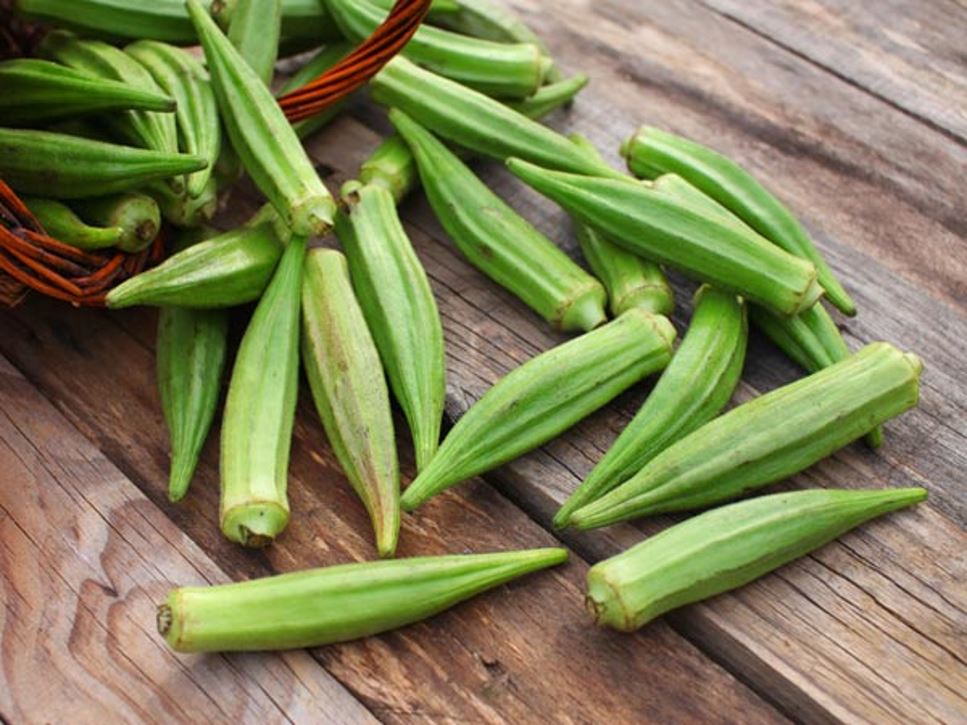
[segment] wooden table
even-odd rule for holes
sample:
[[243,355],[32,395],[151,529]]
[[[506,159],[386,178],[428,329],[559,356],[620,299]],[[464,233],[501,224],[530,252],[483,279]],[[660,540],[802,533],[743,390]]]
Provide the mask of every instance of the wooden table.
[[[0,319],[0,715],[6,722],[113,721],[305,722],[428,721],[589,722],[776,721],[963,722],[967,716],[964,522],[967,511],[967,263],[963,185],[967,162],[967,77],[964,66],[967,9],[961,1],[855,3],[844,0],[669,0],[663,3],[628,0],[515,0],[514,5],[545,36],[566,69],[590,72],[594,84],[554,126],[586,133],[614,157],[619,142],[645,121],[696,138],[740,159],[798,211],[860,305],[861,314],[843,324],[852,347],[883,338],[922,354],[926,362],[921,406],[887,426],[887,445],[875,454],[856,444],[794,479],[789,486],[927,486],[930,502],[872,524],[752,585],[665,618],[631,636],[594,630],[582,609],[583,578],[588,565],[667,523],[651,521],[563,539],[574,553],[570,565],[502,588],[425,623],[356,643],[282,655],[177,657],[169,653],[154,632],[154,607],[171,585],[237,579],[373,557],[368,523],[336,465],[304,390],[300,404],[291,468],[292,527],[276,545],[265,552],[245,552],[224,540],[217,530],[217,435],[213,436],[187,501],[173,506],[165,498],[167,442],[153,380],[154,313],[80,311],[36,298]],[[488,476],[441,495],[405,520],[400,555],[493,550],[553,544],[548,523],[555,508],[596,461],[648,392],[646,383],[548,446]],[[449,357],[448,415],[455,419],[503,373],[563,339],[459,258],[420,197],[402,208],[415,244],[431,275],[445,324]],[[359,108],[311,141],[311,151],[333,187],[350,176],[386,127],[377,113]],[[498,190],[572,252],[575,246],[564,215],[491,165],[480,167]],[[801,373],[757,336],[737,400],[777,386]],[[233,201],[229,216],[242,219],[257,202],[250,193]],[[689,286],[680,284],[679,329],[687,322]],[[412,474],[408,440],[400,441],[406,474]]]

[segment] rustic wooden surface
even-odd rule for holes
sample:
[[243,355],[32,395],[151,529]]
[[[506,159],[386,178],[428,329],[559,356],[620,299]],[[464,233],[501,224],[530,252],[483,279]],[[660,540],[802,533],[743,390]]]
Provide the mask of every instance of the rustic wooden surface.
[[[967,9],[959,2],[858,4],[845,2],[563,0],[556,4],[519,0],[512,3],[547,39],[565,68],[590,72],[594,85],[553,125],[589,135],[610,155],[639,122],[659,125],[714,145],[754,170],[799,212],[861,306],[860,316],[844,323],[851,347],[882,338],[921,353],[926,363],[921,407],[887,426],[888,444],[876,454],[854,445],[784,486],[926,485],[930,502],[875,523],[738,592],[681,611],[630,637],[590,629],[580,602],[586,564],[615,552],[666,521],[620,526],[564,540],[575,552],[570,565],[500,589],[424,624],[366,641],[285,656],[173,657],[153,634],[152,606],[172,583],[226,580],[373,557],[366,517],[339,473],[305,393],[300,404],[291,471],[293,526],[272,550],[243,552],[222,539],[216,528],[217,445],[209,445],[188,500],[176,507],[165,500],[167,446],[153,381],[154,313],[77,311],[39,299],[0,317],[0,715],[10,722],[105,718],[234,721],[522,721],[782,721],[956,722],[967,712],[965,588],[967,431],[967,260],[961,184],[967,165],[967,95],[963,51]],[[595,462],[649,390],[645,383],[540,451],[436,499],[405,520],[400,555],[491,550],[550,544],[548,521],[557,506]],[[448,415],[456,419],[499,375],[563,339],[460,259],[418,195],[402,208],[417,250],[430,272],[444,320],[449,358]],[[310,150],[334,185],[351,176],[385,127],[379,113],[361,107],[310,142]],[[526,215],[572,252],[575,248],[565,216],[491,165],[481,172]],[[738,401],[800,374],[766,342],[755,337]],[[257,201],[243,189],[226,216],[241,219]],[[690,287],[675,279],[680,294],[676,325],[687,325]],[[406,473],[411,473],[407,441],[401,441]]]

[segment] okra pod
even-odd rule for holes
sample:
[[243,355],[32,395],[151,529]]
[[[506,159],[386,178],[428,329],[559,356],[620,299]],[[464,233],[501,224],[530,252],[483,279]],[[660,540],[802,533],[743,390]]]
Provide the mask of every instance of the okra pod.
[[153,180],[169,179],[205,168],[207,161],[201,157],[123,146],[51,132],[0,128],[0,176],[18,193],[67,199],[101,196],[136,189]]
[[[354,50],[353,46],[347,43],[334,43],[323,48],[298,71],[292,75],[279,91],[278,95],[282,96],[307,84],[333,67]],[[293,128],[300,139],[305,139],[327,125],[341,112],[345,105],[344,101],[335,104],[308,119],[294,123]]]
[[867,521],[926,500],[927,492],[921,488],[874,490],[807,490],[759,497],[709,511],[671,527],[616,556],[596,564],[588,572],[587,608],[598,625],[622,631],[634,631],[666,612],[742,586],[817,549]]
[[220,524],[226,538],[249,547],[261,547],[270,544],[285,528],[290,517],[287,490],[288,466],[297,397],[301,295],[307,237],[293,235],[253,315],[239,347],[230,382],[223,419],[221,442],[221,491]]
[[[504,98],[525,98],[531,95],[542,85],[551,64],[536,45],[528,43],[508,44],[482,40],[461,35],[423,24],[401,52],[410,60],[487,95]],[[326,0],[334,18],[348,39],[363,41],[374,32],[386,16],[386,11],[366,0]]]
[[413,440],[417,469],[424,469],[436,452],[439,443],[446,389],[445,379],[446,371],[442,324],[430,283],[398,216],[395,200],[383,186],[349,182],[342,192],[348,211],[337,218],[336,231],[349,262],[349,268],[367,324],[372,333],[393,392],[407,420]]
[[268,89],[206,12],[198,0],[187,0],[187,5],[205,53],[221,115],[233,147],[241,159],[246,170],[296,235],[322,235],[332,226],[336,208],[335,201],[324,186],[291,126]]
[[654,261],[678,268],[695,278],[735,292],[787,315],[795,314],[812,306],[822,294],[813,265],[786,252],[757,235],[737,228],[700,209],[634,180],[595,178],[545,169],[519,159],[510,159],[508,165],[512,172],[539,192],[555,201],[580,220],[604,233],[630,250]]
[[123,251],[134,253],[143,250],[154,241],[161,227],[161,214],[158,205],[153,198],[142,193],[130,192],[124,194],[73,201],[72,207],[85,222],[103,228],[117,228],[122,232],[116,246]]
[[437,217],[462,254],[476,267],[513,293],[557,328],[564,330],[590,330],[604,321],[605,290],[599,283],[498,197],[444,144],[401,111],[395,109],[389,114],[391,120],[414,154],[422,183]]
[[[180,501],[186,494],[216,413],[227,357],[228,315],[226,310],[208,310],[166,306],[159,311],[156,349],[158,389],[171,443],[171,457],[168,495],[171,501]],[[174,248],[180,250],[199,240],[210,238],[217,233],[212,230],[193,230],[182,234]]]
[[501,160],[512,156],[522,158],[547,167],[576,173],[625,179],[624,175],[618,172],[562,135],[516,111],[502,103],[463,85],[421,68],[404,58],[398,56],[388,63],[370,83],[373,101],[399,109],[436,134],[476,153]]
[[118,246],[126,231],[118,227],[97,227],[87,224],[67,205],[55,200],[32,197],[24,197],[23,201],[51,237],[78,249],[89,250],[97,250]]
[[902,352],[887,343],[872,343],[842,362],[734,408],[681,439],[650,461],[639,473],[596,501],[574,512],[571,521],[581,529],[591,528],[645,515],[707,507],[799,472],[867,433],[870,429],[916,405],[922,364],[917,355]]
[[237,0],[227,33],[228,38],[255,73],[266,86],[271,86],[279,51],[282,17],[282,0]]
[[746,304],[733,294],[705,286],[697,293],[693,315],[684,338],[645,403],[584,481],[573,493],[554,518],[554,526],[568,526],[572,513],[596,500],[632,477],[667,447],[699,428],[719,414],[728,402],[739,380],[745,360],[748,335]]
[[[41,45],[41,53],[65,65],[106,79],[124,83],[132,87],[156,93],[163,92],[149,72],[139,63],[119,49],[100,41],[82,40],[66,32],[56,31],[47,35]],[[149,111],[126,111],[121,113],[108,115],[103,119],[107,125],[129,142],[145,148],[168,153],[178,153],[177,121],[174,114]],[[172,178],[171,182],[176,191],[183,188],[183,179]]]
[[146,192],[153,197],[159,206],[163,217],[168,223],[180,228],[195,228],[206,224],[212,220],[217,213],[219,201],[218,197],[219,183],[215,177],[209,177],[201,193],[194,198],[187,192],[177,193],[173,192],[168,185],[161,183],[152,183],[145,187]]
[[171,112],[175,107],[175,100],[162,93],[145,90],[102,78],[48,61],[37,59],[17,59],[0,63],[0,111],[4,124],[12,126],[28,125],[102,112],[130,110]]
[[335,250],[317,249],[308,254],[302,290],[303,327],[302,346],[303,363],[317,409],[336,457],[371,518],[378,552],[381,557],[392,557],[395,553],[400,527],[400,479],[389,393],[377,349],[351,285],[345,257]]
[[832,303],[845,314],[855,315],[855,304],[838,281],[802,225],[782,202],[757,181],[752,175],[732,160],[702,145],[656,128],[645,126],[621,147],[632,173],[647,178],[670,172],[680,176],[720,203],[764,237],[792,254],[810,261],[817,270],[819,282]]
[[61,27],[67,26],[107,37],[119,37],[135,39],[149,39],[187,45],[195,44],[195,34],[185,9],[183,0],[146,0],[135,2],[128,0],[15,0],[15,6],[19,13],[50,22]]
[[216,103],[207,70],[194,56],[182,49],[163,43],[145,40],[131,44],[124,50],[148,70],[159,86],[177,101],[176,119],[179,136],[179,146],[184,152],[203,157],[208,161],[208,167],[188,177],[187,190],[189,196],[196,199],[203,195],[221,152],[221,126]]
[[171,256],[161,264],[126,281],[107,294],[107,306],[117,309],[140,305],[164,306],[168,305],[198,308],[216,308],[236,306],[259,299],[269,282],[283,252],[284,245],[270,220],[251,223],[190,247]]
[[207,587],[186,587],[173,590],[158,610],[158,630],[174,650],[182,652],[272,650],[320,646],[374,635],[428,618],[478,594],[532,572],[564,563],[568,555],[566,549],[538,549],[498,553],[426,557],[350,564],[292,573],[239,583]]
[[540,118],[557,109],[569,104],[587,85],[590,79],[584,74],[577,74],[543,86],[532,95],[525,99],[517,101],[510,101],[506,103],[511,109],[529,118]]
[[611,400],[639,380],[665,367],[671,358],[676,331],[667,319],[633,308],[614,321],[537,356],[502,378],[473,405],[454,426],[443,442],[437,454],[402,495],[403,510],[411,511],[435,494],[462,481],[497,467],[547,442]]

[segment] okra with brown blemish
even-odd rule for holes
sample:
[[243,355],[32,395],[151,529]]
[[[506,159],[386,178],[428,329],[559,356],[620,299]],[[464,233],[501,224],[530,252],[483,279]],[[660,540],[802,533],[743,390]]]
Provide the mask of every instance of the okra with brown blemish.
[[570,521],[580,529],[592,528],[646,515],[708,507],[802,471],[868,432],[875,426],[917,405],[922,364],[916,355],[905,353],[886,343],[872,343],[844,361],[736,407],[668,447],[631,478],[596,501],[574,512]]
[[875,490],[807,490],[760,497],[716,509],[673,526],[618,555],[594,565],[588,572],[587,608],[598,625],[622,631],[634,631],[667,611],[740,587],[820,547],[869,520],[926,500],[927,492],[921,488]]
[[180,652],[201,652],[274,650],[320,646],[370,636],[426,619],[482,592],[541,569],[564,563],[568,557],[566,549],[538,549],[497,553],[427,557],[349,564],[280,575],[241,583],[207,587],[185,587],[173,590],[157,611],[158,631],[173,649]]
[[303,363],[317,409],[330,444],[344,472],[368,512],[374,531],[377,551],[381,557],[391,557],[395,553],[400,527],[400,478],[389,393],[379,355],[351,285],[345,257],[335,250],[315,249],[307,256],[302,293],[302,351]]
[[614,321],[537,356],[502,378],[461,417],[444,440],[437,454],[402,495],[403,510],[411,511],[431,497],[447,488],[508,462],[552,439],[643,378],[665,367],[671,359],[676,330],[666,318],[633,308]]
[[401,111],[394,109],[390,114],[391,120],[414,154],[422,183],[437,217],[462,254],[476,267],[513,293],[559,330],[589,330],[604,322],[605,290],[599,283],[498,197],[444,144]]
[[394,394],[407,420],[413,440],[417,469],[421,470],[426,467],[438,449],[446,390],[446,366],[442,325],[430,283],[398,216],[395,200],[387,189],[380,185],[351,182],[342,189],[347,211],[337,218],[336,231],[348,259],[350,272],[368,325],[373,335]]
[[814,305],[822,294],[813,265],[786,252],[752,232],[739,229],[702,210],[632,179],[590,177],[543,168],[519,159],[509,159],[508,166],[512,172],[535,189],[564,207],[571,215],[602,232],[629,250],[656,262],[677,268],[694,278],[743,295],[747,299],[769,306],[784,314],[795,314]]
[[220,527],[226,538],[249,547],[262,547],[272,543],[288,524],[290,513],[287,492],[288,466],[294,422],[298,381],[301,296],[307,237],[293,236],[288,243],[277,268],[251,319],[239,347],[231,377],[222,424],[220,466],[221,491],[220,508]]
[[810,261],[817,269],[819,282],[832,303],[845,314],[855,315],[855,304],[839,282],[802,225],[783,203],[737,163],[708,147],[653,127],[642,127],[623,147],[622,151],[632,172],[649,180],[665,173],[678,175],[724,206],[761,235],[789,252]]
[[573,512],[591,503],[632,477],[665,449],[718,415],[728,402],[740,378],[746,355],[748,326],[745,303],[735,295],[705,286],[696,294],[694,312],[683,340],[642,407],[581,484],[572,494],[554,517],[554,526],[568,526]]
[[335,201],[323,184],[294,131],[269,90],[245,61],[197,0],[187,0],[187,6],[205,53],[219,109],[233,147],[251,177],[296,235],[320,235],[329,230],[333,224],[336,207]]
[[[464,85],[494,97],[507,98],[525,98],[531,95],[543,84],[551,64],[538,46],[531,43],[505,44],[464,36],[424,24],[415,33],[402,52],[408,59]],[[328,5],[337,23],[348,38],[361,42],[371,35],[385,18],[387,11],[365,0],[328,0]]]

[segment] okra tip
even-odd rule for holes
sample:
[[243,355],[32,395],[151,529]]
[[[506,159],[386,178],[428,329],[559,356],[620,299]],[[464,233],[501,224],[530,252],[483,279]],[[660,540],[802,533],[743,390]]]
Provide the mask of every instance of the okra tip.
[[617,589],[612,586],[597,570],[595,566],[589,570],[587,577],[587,594],[585,598],[585,607],[597,626],[612,628],[616,630],[629,632],[637,629],[632,613],[626,608]]
[[334,200],[329,196],[314,195],[301,202],[292,206],[290,216],[289,226],[295,234],[309,236],[324,236],[333,226],[337,208]]
[[560,319],[560,328],[565,331],[581,331],[588,332],[605,322],[607,318],[605,311],[606,293],[600,284],[596,284],[571,302],[566,309]]
[[278,503],[270,501],[243,504],[228,510],[221,516],[221,528],[227,538],[249,548],[263,548],[271,544],[286,527],[289,519],[289,511]]

